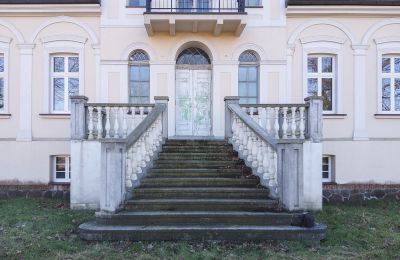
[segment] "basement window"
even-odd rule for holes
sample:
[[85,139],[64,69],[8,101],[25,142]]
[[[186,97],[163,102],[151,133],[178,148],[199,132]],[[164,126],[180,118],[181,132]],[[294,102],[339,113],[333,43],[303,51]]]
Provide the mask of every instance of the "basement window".
[[334,156],[330,155],[323,155],[322,160],[322,178],[323,182],[332,182],[334,181],[333,174],[333,170]]
[[70,182],[71,174],[71,157],[68,155],[58,155],[52,157],[52,171],[53,181],[56,182]]

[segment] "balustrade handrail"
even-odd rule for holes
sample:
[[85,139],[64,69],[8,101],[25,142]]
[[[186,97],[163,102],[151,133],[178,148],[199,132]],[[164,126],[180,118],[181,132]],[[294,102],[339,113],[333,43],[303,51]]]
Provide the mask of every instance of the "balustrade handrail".
[[158,103],[154,105],[154,108],[132,132],[127,136],[126,141],[126,147],[129,148],[137,141],[140,137],[157,119],[167,108],[167,105],[163,103]]
[[268,107],[277,107],[281,108],[286,107],[305,107],[305,108],[309,107],[309,104],[305,103],[297,104],[293,103],[287,104],[272,104],[268,103],[270,104],[241,104],[238,106],[246,108],[251,107],[256,107],[254,108],[261,107],[263,108]]
[[272,135],[266,133],[264,129],[251,118],[247,113],[243,111],[240,105],[236,104],[229,104],[228,106],[229,110],[236,114],[242,121],[245,125],[251,129],[256,135],[264,141],[268,143],[275,151],[277,147],[277,142]]
[[109,106],[110,107],[138,107],[136,108],[143,107],[153,107],[156,105],[154,104],[141,104],[123,103],[88,103],[84,106],[88,107],[87,106],[105,107]]

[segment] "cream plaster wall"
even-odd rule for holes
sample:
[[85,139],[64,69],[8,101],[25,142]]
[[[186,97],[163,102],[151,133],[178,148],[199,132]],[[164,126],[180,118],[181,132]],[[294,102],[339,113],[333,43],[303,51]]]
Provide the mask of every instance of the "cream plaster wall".
[[[260,102],[265,103],[303,102],[303,46],[299,39],[319,36],[344,39],[342,46],[343,64],[343,83],[338,97],[341,102],[340,113],[347,115],[324,120],[324,153],[336,156],[336,181],[340,183],[353,182],[400,182],[395,163],[400,140],[400,118],[379,119],[374,116],[377,112],[377,61],[376,38],[400,36],[400,21],[391,19],[393,24],[384,26],[369,34],[368,39],[362,41],[369,29],[390,17],[330,17],[322,16],[304,17],[284,16],[283,1],[265,0],[262,9],[248,9],[247,26],[239,38],[225,33],[217,38],[210,33],[179,33],[175,36],[159,33],[149,38],[144,27],[142,9],[125,8],[125,1],[103,1],[101,17],[96,15],[75,17],[21,16],[0,17],[0,36],[11,38],[9,66],[9,108],[10,118],[0,118],[0,180],[17,179],[23,181],[49,182],[49,157],[55,154],[69,154],[69,118],[42,116],[46,109],[45,85],[46,81],[44,70],[48,68],[43,60],[45,49],[41,39],[47,36],[60,35],[73,35],[88,39],[84,44],[84,94],[89,97],[89,101],[116,102],[128,102],[128,76],[127,61],[129,53],[136,49],[144,49],[151,57],[151,96],[160,95],[170,96],[169,109],[169,133],[174,136],[175,57],[186,47],[195,46],[203,48],[211,55],[213,66],[212,96],[213,102],[213,134],[217,137],[223,137],[224,129],[224,96],[237,95],[237,58],[243,50],[254,49],[260,56]],[[22,65],[20,59],[21,43],[34,45],[32,51],[32,105],[29,109],[31,118],[32,142],[14,142],[20,127],[21,111],[20,70]],[[361,106],[361,114],[354,113],[360,95],[355,90],[354,50],[365,44],[369,45],[365,52],[366,71],[365,75],[365,106]],[[365,117],[365,127],[370,141],[353,141],[356,120],[360,117]],[[17,31],[10,30],[9,24],[13,25]]]

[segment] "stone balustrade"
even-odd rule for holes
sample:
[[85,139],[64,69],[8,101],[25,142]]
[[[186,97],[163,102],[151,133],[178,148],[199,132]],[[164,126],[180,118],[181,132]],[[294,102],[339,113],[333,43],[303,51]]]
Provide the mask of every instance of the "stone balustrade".
[[87,117],[86,118],[86,123],[87,127],[86,134],[88,140],[107,138],[105,139],[111,139],[126,138],[130,132],[134,130],[152,110],[155,104],[130,104],[88,103],[85,107]]
[[308,105],[306,104],[281,104],[277,105],[269,104],[261,104],[259,105],[241,105],[242,109],[254,120],[269,134],[273,135],[275,139],[305,139],[306,131],[306,125]]
[[252,172],[259,177],[262,185],[269,188],[271,196],[281,201],[283,207],[289,210],[317,210],[322,208],[322,177],[321,173],[322,161],[322,97],[312,97],[305,99],[305,104],[273,104],[239,105],[239,97],[225,97],[225,137],[232,143],[240,158],[244,160],[247,166],[252,168]]

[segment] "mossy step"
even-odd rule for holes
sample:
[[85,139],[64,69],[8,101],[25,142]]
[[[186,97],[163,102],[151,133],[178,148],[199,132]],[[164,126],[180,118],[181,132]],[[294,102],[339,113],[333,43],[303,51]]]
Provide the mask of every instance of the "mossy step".
[[163,170],[165,171],[153,172],[149,173],[146,177],[147,178],[255,178],[257,177],[248,173],[242,173],[244,172],[240,170],[238,171],[228,171],[224,172],[206,171],[202,172],[196,171],[193,172],[189,171],[185,171],[181,172],[177,171],[167,171]]
[[267,199],[269,194],[268,189],[262,188],[226,188],[216,187],[202,188],[193,187],[191,188],[178,188],[180,189],[172,188],[138,188],[133,190],[132,195],[133,195],[132,199],[191,199],[193,198],[202,199],[206,198],[221,199]]
[[173,145],[182,146],[180,145],[189,146],[228,146],[230,145],[227,141],[223,140],[173,140],[169,139],[164,143],[167,145]]
[[211,160],[158,160],[154,162],[154,164],[153,168],[169,168],[167,169],[176,168],[204,168],[208,169],[212,168],[216,169],[221,168],[239,168],[239,169],[245,166],[244,162],[241,160],[232,161],[224,160],[219,161]]
[[249,211],[259,212],[264,211],[278,211],[278,201],[265,199],[261,200],[251,199],[136,199],[131,200],[127,200],[125,204],[125,210],[163,210],[172,211],[181,210],[200,211],[204,210],[211,211],[224,211],[228,210]]
[[144,188],[157,187],[180,187],[178,188],[185,187],[256,187],[259,183],[259,178],[248,178],[250,179],[242,178],[146,178],[141,181],[140,187]]
[[277,240],[314,240],[318,241],[326,238],[326,225],[318,224],[312,228],[308,228],[293,226],[261,226],[239,225],[189,225],[185,226],[177,225],[141,225],[133,226],[111,225],[104,225],[91,222],[79,225],[80,235],[81,239],[98,241],[107,240],[121,240],[144,241],[165,241],[169,240],[174,241],[180,240],[189,241],[195,240],[200,241],[210,240],[211,241],[254,241]]
[[297,225],[303,221],[303,213],[287,213],[279,212],[280,213],[267,212],[228,211],[219,212],[205,211],[122,211],[115,214],[102,212],[96,213],[96,224],[113,225],[180,225],[184,226],[189,225],[219,224],[242,225],[259,225],[274,225],[278,226],[287,225]]
[[160,153],[158,158],[160,159],[158,160],[180,160],[178,159],[187,160],[196,160],[194,159],[201,160],[236,160],[239,158],[233,154],[228,153],[224,153],[220,152],[222,153]]

